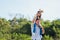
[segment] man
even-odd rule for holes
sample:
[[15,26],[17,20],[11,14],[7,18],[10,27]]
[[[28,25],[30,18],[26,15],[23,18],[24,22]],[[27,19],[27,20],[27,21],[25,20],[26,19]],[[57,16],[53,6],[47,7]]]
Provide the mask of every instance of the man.
[[38,11],[37,14],[33,20],[32,24],[33,22],[33,27],[31,28],[32,30],[32,39],[35,40],[41,40],[42,36],[43,33],[44,35],[44,30],[42,26],[39,22],[40,22],[41,16],[42,11]]

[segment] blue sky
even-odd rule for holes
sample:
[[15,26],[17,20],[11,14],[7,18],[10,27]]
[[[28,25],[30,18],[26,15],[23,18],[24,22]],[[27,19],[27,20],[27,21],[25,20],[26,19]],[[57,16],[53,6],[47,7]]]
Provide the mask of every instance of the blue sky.
[[[17,14],[21,14],[25,15],[25,17],[32,20],[33,18],[33,17],[39,9],[43,9],[44,11],[43,15],[42,13],[42,18],[45,20],[49,20],[60,19],[60,14],[59,16],[60,11],[60,7],[59,3],[60,5],[60,0],[0,0],[0,17],[6,18],[7,19],[11,19],[17,12]],[[11,17],[11,15],[12,15],[12,16]]]

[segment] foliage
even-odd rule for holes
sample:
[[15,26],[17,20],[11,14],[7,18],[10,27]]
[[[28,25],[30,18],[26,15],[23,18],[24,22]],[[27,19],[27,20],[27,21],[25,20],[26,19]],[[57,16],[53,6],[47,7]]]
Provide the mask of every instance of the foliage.
[[[28,20],[24,18],[16,19],[16,18],[11,20],[7,20],[3,18],[0,18],[0,40],[31,40],[31,21]],[[60,20],[56,19],[58,20],[53,20],[51,23],[49,20],[45,20],[47,21],[42,20],[41,23],[45,30],[45,33],[43,37],[44,40],[59,40],[60,38]]]

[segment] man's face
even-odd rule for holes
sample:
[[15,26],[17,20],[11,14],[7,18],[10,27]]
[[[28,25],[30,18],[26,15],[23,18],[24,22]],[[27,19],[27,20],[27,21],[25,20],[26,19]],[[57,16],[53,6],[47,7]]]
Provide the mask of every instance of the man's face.
[[39,25],[39,20],[36,20],[36,24]]

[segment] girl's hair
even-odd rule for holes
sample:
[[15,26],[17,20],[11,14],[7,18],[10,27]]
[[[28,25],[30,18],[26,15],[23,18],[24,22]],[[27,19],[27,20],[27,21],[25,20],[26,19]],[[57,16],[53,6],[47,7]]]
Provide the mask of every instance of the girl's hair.
[[39,17],[40,20],[41,18],[41,11],[38,11],[37,14],[40,14],[40,16],[36,16]]
[[39,18],[41,19],[41,13],[43,13],[43,10],[39,9],[40,10],[36,13],[39,14],[40,14]]
[[36,21],[41,19],[37,18],[36,17]]

